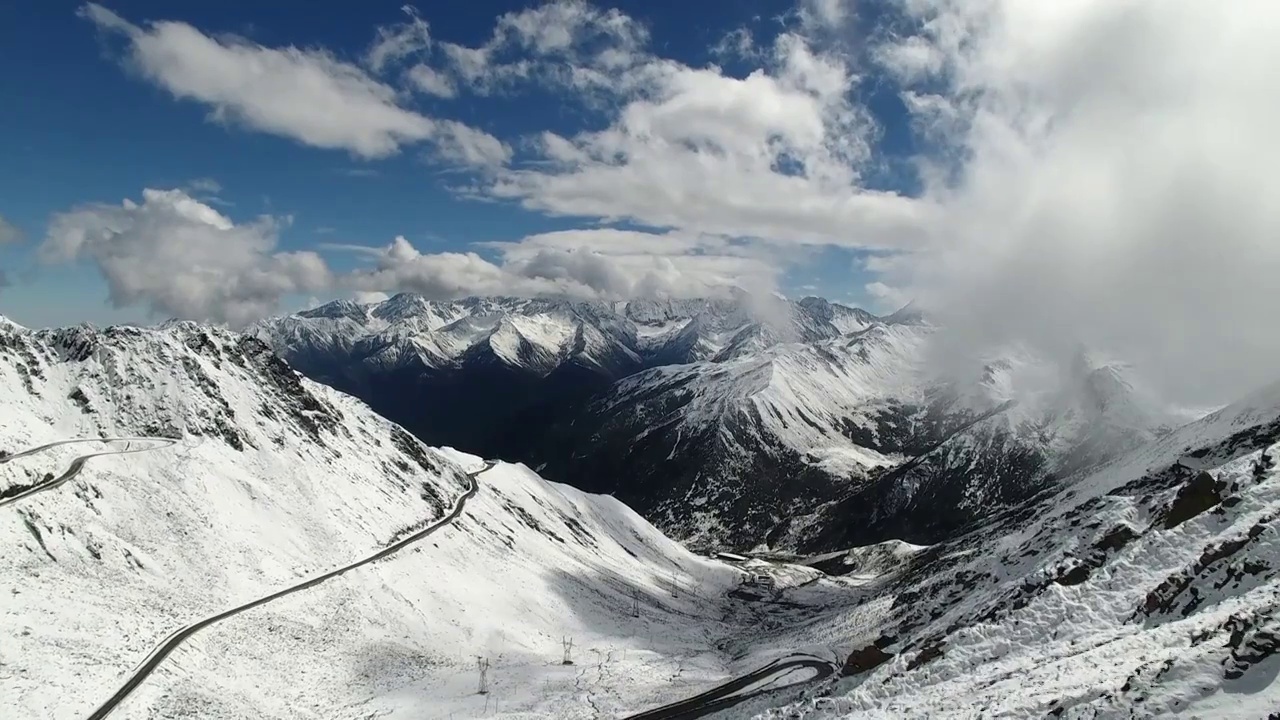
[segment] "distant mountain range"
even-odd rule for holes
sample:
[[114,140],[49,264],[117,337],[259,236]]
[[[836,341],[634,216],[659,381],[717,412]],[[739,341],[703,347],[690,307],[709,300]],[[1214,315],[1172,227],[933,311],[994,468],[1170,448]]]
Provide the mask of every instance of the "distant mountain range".
[[[511,717],[622,716],[698,694],[795,653],[843,664],[844,679],[798,685],[735,707],[754,717],[1196,717],[1261,718],[1280,706],[1279,533],[1280,383],[1171,429],[1117,366],[1081,354],[1060,386],[1039,396],[1011,391],[1029,361],[1012,354],[990,360],[972,377],[939,382],[921,372],[922,349],[935,329],[917,319],[844,328],[827,337],[774,342],[716,361],[728,342],[700,361],[638,369],[566,411],[568,420],[509,428],[555,472],[614,491],[614,499],[551,483],[526,468],[500,463],[478,477],[471,500],[440,533],[342,576],[208,627],[189,639],[118,708],[120,716],[294,717],[298,707],[323,717],[478,717],[493,709],[476,690],[476,657],[491,658],[504,713]],[[189,322],[146,328],[30,330],[0,321],[0,583],[5,667],[13,670],[4,701],[23,717],[83,717],[112,693],[155,646],[183,626],[387,547],[457,507],[481,458],[426,445],[358,400],[301,376],[255,337]],[[751,559],[721,562],[688,552],[623,504],[624,497],[672,531],[703,546],[756,547]],[[768,576],[776,589],[767,598],[738,585],[746,573]],[[633,327],[624,307],[609,307],[592,326]],[[492,327],[553,323],[536,314],[488,320]],[[85,454],[93,457],[69,483],[51,484]],[[171,441],[108,440],[142,435]]]
[[812,297],[796,301],[742,294],[726,299],[597,303],[542,299],[482,298],[440,303],[406,293],[373,305],[342,301],[260,323],[251,330],[306,375],[366,400],[375,410],[404,425],[426,442],[527,463],[549,478],[619,497],[668,533],[698,547],[821,549],[890,539],[927,543],[946,537],[992,509],[1017,503],[1050,487],[1060,476],[1086,469],[1159,434],[1168,421],[1139,406],[1120,368],[1080,358],[1070,383],[1073,389],[1034,407],[1015,408],[1005,382],[1017,359],[996,358],[974,378],[931,378],[923,364],[923,348],[935,329],[911,306],[886,317]]

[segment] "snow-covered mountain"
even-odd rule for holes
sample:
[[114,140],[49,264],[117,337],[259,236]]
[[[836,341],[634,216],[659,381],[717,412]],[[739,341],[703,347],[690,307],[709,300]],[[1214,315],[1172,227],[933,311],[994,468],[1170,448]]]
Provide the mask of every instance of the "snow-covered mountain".
[[[823,545],[832,551],[806,556],[775,553],[732,566],[690,554],[617,500],[548,482],[522,466],[502,464],[468,478],[485,464],[476,456],[428,447],[356,400],[299,376],[256,339],[185,322],[149,329],[31,331],[0,321],[0,543],[1,704],[13,717],[82,718],[110,696],[155,645],[185,624],[366,556],[439,521],[465,500],[454,521],[393,555],[207,627],[181,645],[114,710],[111,717],[328,718],[512,717],[615,718],[694,695],[795,652],[840,659],[844,675],[761,693],[722,712],[725,718],[1132,717],[1263,718],[1280,706],[1280,563],[1280,465],[1280,384],[1172,431],[1136,429],[1156,422],[1117,366],[1083,358],[1072,376],[1087,390],[1005,403],[1016,361],[991,362],[980,383],[947,393],[914,380],[907,363],[922,328],[880,325],[827,342],[776,345],[751,357],[655,369],[662,395],[692,388],[677,421],[719,432],[723,419],[755,407],[759,427],[811,445],[846,448],[803,461],[852,478],[847,487],[908,487],[915,498],[950,471],[969,470],[1034,439],[1039,476],[1062,474],[1027,496],[1008,496],[937,542],[848,543],[847,526],[872,522],[850,498],[821,504],[784,532],[795,547]],[[1097,437],[1084,429],[1111,424],[1137,449],[1088,454]],[[772,576],[777,589],[763,594],[735,587],[745,571]],[[100,451],[78,473],[62,485],[46,485],[81,457]],[[488,695],[477,694],[477,656],[490,660]],[[920,407],[882,412],[888,395],[913,398]],[[662,407],[626,394],[618,407]],[[633,394],[651,385],[638,377],[619,384]],[[852,414],[816,412],[847,401]],[[90,441],[22,452],[76,437]],[[854,430],[831,431],[846,416]],[[562,665],[567,638],[573,665]]]
[[497,364],[543,377],[566,364],[577,364],[616,378],[643,367],[730,358],[781,342],[819,340],[865,329],[877,319],[869,313],[811,297],[797,302],[739,294],[730,299],[642,300],[614,304],[566,300],[495,297],[442,302],[403,292],[385,301],[365,304],[339,300],[291,315],[264,320],[251,330],[298,366],[355,374],[390,371],[408,365],[434,369],[459,369],[474,364]]
[[[301,377],[255,338],[183,322],[156,329],[121,328],[32,331],[0,323],[0,545],[0,676],[0,707],[12,718],[83,718],[111,696],[155,645],[185,624],[366,556],[439,520],[462,501],[481,458],[429,448],[355,399]],[[718,599],[736,578],[736,570],[695,556],[662,535],[619,502],[548,483],[520,466],[500,464],[476,478],[477,491],[450,525],[398,553],[203,629],[179,648],[118,707],[111,717],[329,718],[348,717],[472,717],[482,714],[487,698],[474,694],[476,655],[491,659],[495,692],[506,711],[529,717],[591,717],[598,710],[654,704],[726,675],[729,663],[705,638],[725,631]],[[49,484],[82,456],[96,454],[67,483]],[[563,637],[574,637],[576,666],[561,666]],[[596,650],[619,675],[590,673]],[[22,452],[70,439],[88,441]]]
[[1031,403],[1011,386],[1032,361],[1013,353],[993,357],[971,377],[938,377],[925,371],[925,348],[934,330],[912,306],[884,318],[812,297],[796,302],[740,296],[729,300],[641,301],[612,306],[543,300],[480,299],[440,304],[401,294],[379,305],[342,302],[261,324],[255,331],[311,376],[360,396],[426,440],[529,463],[548,477],[588,490],[615,494],[667,532],[699,547],[719,546],[827,549],[903,536],[914,542],[935,543],[996,507],[1010,506],[1156,436],[1168,421],[1127,382],[1123,368],[1082,355],[1046,396]]
[[811,298],[797,303],[742,294],[730,299],[636,301],[616,304],[547,299],[473,298],[452,302],[438,302],[402,293],[384,302],[368,304],[339,301],[296,314],[262,321],[251,330],[304,374],[365,399],[375,410],[399,422],[430,443],[458,446],[485,455],[526,460],[530,444],[539,442],[528,430],[567,418],[587,399],[606,390],[616,381],[646,368],[703,361],[720,362],[748,356],[783,342],[823,340],[866,327],[875,319],[866,312]]
[[[843,718],[1006,717],[1118,718],[1123,717],[1274,718],[1280,705],[1280,577],[1278,519],[1280,512],[1280,386],[1276,384],[1094,469],[1064,487],[990,516],[969,533],[925,548],[899,545],[856,548],[816,559],[829,572],[846,572],[859,588],[858,597],[837,600],[820,619],[764,632],[757,642],[791,644],[838,638],[860,648],[849,654],[846,677],[781,708],[777,702],[740,708],[743,717],[822,719]],[[786,601],[800,604],[832,601],[833,594],[817,587],[786,593]],[[891,553],[896,563],[878,562]]]

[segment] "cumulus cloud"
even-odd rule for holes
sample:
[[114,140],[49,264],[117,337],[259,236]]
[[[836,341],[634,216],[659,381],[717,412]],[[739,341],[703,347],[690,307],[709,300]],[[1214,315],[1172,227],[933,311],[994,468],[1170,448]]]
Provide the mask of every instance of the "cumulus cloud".
[[483,45],[472,47],[451,43],[440,44],[450,69],[469,89],[482,94],[505,90],[522,81],[535,81],[582,90],[605,86],[622,79],[625,72],[646,57],[643,49],[649,38],[648,30],[642,23],[616,9],[606,9],[584,0],[557,0],[499,16],[489,39]]
[[454,80],[447,74],[424,64],[419,64],[410,68],[406,73],[406,79],[413,88],[419,92],[443,98],[454,98],[458,92]]
[[281,252],[276,249],[278,231],[288,218],[263,217],[238,225],[209,206],[178,190],[143,190],[141,203],[127,200],[119,205],[90,204],[55,215],[38,252],[43,263],[57,263],[86,259],[95,263],[108,283],[110,302],[117,307],[144,305],[155,315],[214,320],[239,325],[276,311],[281,297],[288,294],[318,292],[328,289],[334,281],[322,258],[313,252]]
[[363,300],[397,292],[417,292],[434,299],[451,299],[473,295],[562,296],[612,300],[640,297],[695,297],[725,294],[731,286],[763,292],[774,288],[779,266],[758,249],[720,237],[660,234],[602,228],[533,235],[516,242],[484,244],[480,249],[494,251],[493,260],[474,252],[421,252],[403,236],[382,247],[327,242],[316,246],[320,251],[354,253],[360,261],[353,271],[334,272],[321,254],[311,251],[289,252],[278,249],[278,236],[290,218],[265,216],[239,223],[182,190],[145,189],[140,202],[126,199],[118,205],[89,204],[54,215],[38,253],[43,264],[93,261],[107,281],[110,302],[117,307],[144,307],[157,316],[205,319],[241,326],[280,310],[281,302],[292,296],[350,295]]
[[725,246],[724,239],[696,239],[604,228],[539,234],[511,243],[490,243],[485,246],[498,251],[500,258],[491,261],[474,252],[421,253],[405,237],[398,237],[389,245],[381,249],[358,248],[374,260],[374,267],[356,270],[338,281],[360,290],[385,292],[410,291],[441,300],[473,295],[559,296],[612,300],[640,297],[697,297],[726,294],[732,286],[762,291],[774,288],[777,267],[757,256],[711,251]]
[[205,177],[190,180],[187,184],[187,189],[196,193],[204,193],[216,195],[222,192],[222,186],[216,179]]
[[[491,147],[503,144],[487,134],[452,121],[441,122],[401,106],[394,88],[375,79],[361,68],[320,49],[268,48],[237,37],[211,37],[183,22],[164,21],[138,26],[100,5],[89,3],[79,13],[105,32],[123,36],[128,40],[127,64],[139,74],[179,98],[198,101],[212,107],[212,119],[290,138],[318,148],[341,149],[363,158],[380,158],[396,153],[402,146],[430,140],[442,143],[450,160],[496,157]],[[408,53],[416,41],[383,33],[370,51],[368,62],[382,66]]]
[[800,0],[797,10],[800,20],[801,26],[811,31],[825,31],[838,30],[847,24],[853,15],[852,0]]
[[372,304],[387,301],[391,296],[384,292],[374,291],[358,291],[352,295],[352,300],[360,304]]
[[916,31],[879,54],[901,78],[924,127],[944,149],[926,169],[927,193],[941,209],[930,246],[884,282],[910,284],[918,297],[952,330],[946,352],[956,357],[1013,342],[1058,359],[1073,354],[1080,343],[1128,361],[1167,396],[1193,402],[1222,402],[1280,375],[1280,335],[1270,331],[1280,299],[1280,205],[1273,201],[1280,189],[1279,98],[1263,90],[1280,61],[1280,6],[1262,1],[1233,2],[1231,12],[1193,0],[1025,2],[1006,0],[974,4],[935,0],[908,3]]
[[517,200],[528,208],[552,214],[632,221],[654,227],[779,241],[864,247],[910,247],[922,237],[918,231],[929,211],[926,204],[891,193],[871,191],[862,186],[861,168],[871,160],[871,140],[877,128],[867,112],[851,100],[856,77],[840,56],[818,52],[801,36],[783,32],[774,43],[766,66],[741,79],[714,67],[696,68],[656,59],[633,71],[629,83],[616,89],[628,94],[613,123],[606,129],[567,137],[545,132],[537,143],[545,164],[502,172],[488,190],[495,196]]

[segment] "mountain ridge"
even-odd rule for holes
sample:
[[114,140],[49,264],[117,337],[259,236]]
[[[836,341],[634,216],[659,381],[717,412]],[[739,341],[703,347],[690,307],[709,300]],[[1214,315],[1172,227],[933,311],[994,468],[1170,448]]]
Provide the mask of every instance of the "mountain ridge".
[[[822,549],[812,543],[879,542],[908,527],[908,541],[929,544],[981,517],[987,502],[1006,507],[1149,439],[1163,428],[1119,367],[1081,355],[1058,390],[1006,412],[1035,362],[1015,353],[988,360],[973,377],[934,377],[927,350],[938,330],[911,304],[884,318],[814,297],[791,301],[740,295],[728,300],[653,300],[614,304],[479,297],[446,304],[406,295],[359,309],[373,318],[391,303],[398,324],[371,323],[360,340],[293,346],[290,340],[314,329],[321,339],[328,320],[313,323],[304,315],[267,321],[254,330],[307,374],[358,395],[426,440],[528,463],[551,478],[621,498],[669,533],[702,549],[719,546]],[[859,535],[841,538],[830,529],[845,520],[815,520],[824,511],[861,518]],[[313,314],[346,316],[356,306],[343,302]],[[381,342],[395,362],[361,350]],[[815,536],[804,528],[816,523],[828,528]],[[946,442],[946,452],[921,454]],[[989,422],[974,421],[998,407]]]

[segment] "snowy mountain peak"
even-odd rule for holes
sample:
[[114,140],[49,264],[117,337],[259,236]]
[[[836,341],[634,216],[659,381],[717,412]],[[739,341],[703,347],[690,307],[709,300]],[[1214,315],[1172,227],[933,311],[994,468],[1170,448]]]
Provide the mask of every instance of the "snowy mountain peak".
[[[718,357],[724,360],[779,343],[815,340],[860,331],[876,320],[871,314],[813,298],[797,303],[742,294],[730,299],[636,300],[617,307],[565,299],[469,298],[453,302],[436,302],[405,292],[382,302],[366,305],[339,300],[314,309],[261,322],[252,331],[310,374],[332,377],[337,368],[315,368],[315,358],[331,359],[335,347],[349,353],[353,366],[377,357],[376,367],[384,367],[388,356],[401,363],[416,357],[429,367],[457,366],[492,351],[497,360],[541,375],[567,361],[581,361],[585,366],[631,372],[645,365],[687,362]],[[593,339],[570,348],[577,338]],[[419,354],[407,342],[423,350]]]
[[366,322],[370,314],[366,307],[350,300],[336,300],[311,309],[300,311],[298,315],[305,318],[349,319],[358,322]]
[[372,305],[369,311],[370,315],[389,322],[393,322],[419,316],[432,309],[433,304],[418,294],[401,292],[382,302]]

